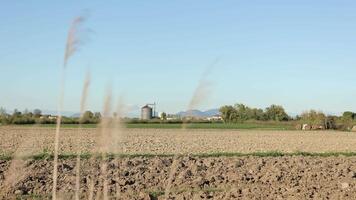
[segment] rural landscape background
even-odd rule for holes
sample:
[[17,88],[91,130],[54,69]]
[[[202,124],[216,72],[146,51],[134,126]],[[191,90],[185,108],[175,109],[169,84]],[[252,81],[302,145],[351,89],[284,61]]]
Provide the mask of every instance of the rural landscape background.
[[92,1],[58,2],[37,1],[33,3],[16,1],[3,3],[0,9],[1,27],[0,68],[2,77],[0,83],[0,199],[251,199],[356,199],[356,82],[355,75],[356,31],[356,3],[349,1],[273,1],[204,1],[96,2]]

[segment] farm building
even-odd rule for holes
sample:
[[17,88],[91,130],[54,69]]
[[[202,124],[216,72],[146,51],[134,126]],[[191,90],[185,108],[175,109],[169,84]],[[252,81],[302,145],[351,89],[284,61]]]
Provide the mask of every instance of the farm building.
[[205,118],[208,120],[211,121],[222,121],[223,120],[221,116],[222,115],[214,115],[210,117]]

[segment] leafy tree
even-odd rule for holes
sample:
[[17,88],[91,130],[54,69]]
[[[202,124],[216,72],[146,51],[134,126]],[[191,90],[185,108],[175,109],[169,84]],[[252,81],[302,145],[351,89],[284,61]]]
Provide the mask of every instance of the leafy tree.
[[15,117],[19,117],[23,114],[19,111],[17,110],[19,109],[14,109],[12,116]]
[[37,118],[41,117],[42,115],[42,111],[39,109],[34,109],[33,112],[34,116]]
[[290,118],[286,113],[283,107],[279,105],[274,105],[274,104],[269,107],[266,108],[266,113],[267,117],[269,120],[280,121],[288,121]]
[[61,124],[76,124],[79,122],[74,118],[70,117],[62,116],[61,120]]
[[232,116],[234,112],[234,107],[226,105],[224,106],[222,106],[219,110],[219,111],[221,114],[221,116],[223,120],[225,123],[228,122],[232,122]]
[[294,119],[297,120],[301,120],[301,116],[300,115],[296,115]]
[[328,129],[333,129],[337,128],[336,124],[337,118],[336,116],[327,116],[325,120],[325,128]]
[[251,118],[257,120],[267,120],[267,117],[263,110],[264,109],[260,109],[254,108],[251,110]]
[[11,124],[34,124],[35,122],[36,121],[32,118],[23,116],[16,116],[18,117],[13,117],[11,122],[13,123]]
[[[306,123],[308,123],[312,125],[325,125],[326,122],[327,124],[327,119],[325,114],[319,111],[320,112],[313,110],[309,110],[311,111],[303,112],[300,117],[302,121]],[[333,121],[332,123],[334,123]],[[331,118],[330,119],[331,121]]]
[[265,112],[261,109],[255,108],[251,108],[243,104],[236,104],[233,106],[227,106],[227,105],[220,108],[220,112],[225,123],[226,122],[242,122],[248,120],[254,119],[255,120],[268,120],[285,121],[290,119],[291,118],[287,115],[282,106],[275,105],[271,105],[271,106],[267,108]]
[[356,113],[354,113],[350,111],[345,111],[347,112],[344,112],[341,118],[342,125],[343,127],[342,129],[348,130],[352,128],[354,124],[353,120],[356,119]]
[[100,118],[102,117],[100,112],[95,112],[94,114],[94,118],[98,120],[102,119]]
[[94,114],[90,111],[85,111],[81,117],[79,121],[80,123],[84,124],[88,123],[92,123],[94,118]]
[[162,112],[160,117],[162,120],[166,120],[167,118],[167,114],[164,112]]
[[243,104],[235,104],[235,106],[234,107],[236,112],[237,118],[236,120],[241,122],[249,119],[250,112],[250,108]]
[[2,107],[0,107],[0,116],[3,116],[7,114],[6,111],[6,109]]
[[345,111],[342,116],[343,119],[346,120],[354,120],[356,117],[356,113],[354,113],[350,111]]
[[9,120],[9,116],[6,112],[6,110],[2,107],[0,107],[0,124],[6,124],[10,123]]

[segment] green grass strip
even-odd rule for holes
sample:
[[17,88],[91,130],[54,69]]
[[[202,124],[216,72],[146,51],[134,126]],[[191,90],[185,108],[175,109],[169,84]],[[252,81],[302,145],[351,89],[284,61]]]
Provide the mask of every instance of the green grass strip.
[[[295,130],[294,126],[293,124],[275,123],[260,123],[247,122],[243,123],[185,123],[187,129],[220,129],[253,130]],[[140,128],[147,129],[181,129],[183,125],[182,123],[124,123],[125,127],[130,129],[133,128],[142,129]],[[55,124],[38,124],[34,125],[33,124],[29,125],[10,125],[8,126],[27,127],[32,127],[37,126],[35,127],[50,128],[55,128]],[[62,124],[60,128],[79,128],[80,126],[77,124]],[[96,124],[81,124],[81,128],[96,128],[99,126]]]

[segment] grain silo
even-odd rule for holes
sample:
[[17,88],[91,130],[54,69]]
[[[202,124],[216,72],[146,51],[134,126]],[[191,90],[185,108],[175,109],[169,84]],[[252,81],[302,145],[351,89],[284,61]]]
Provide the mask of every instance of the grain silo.
[[146,105],[142,107],[141,110],[141,119],[143,120],[147,120],[152,119],[153,115],[152,115],[153,113],[152,108],[150,106]]

